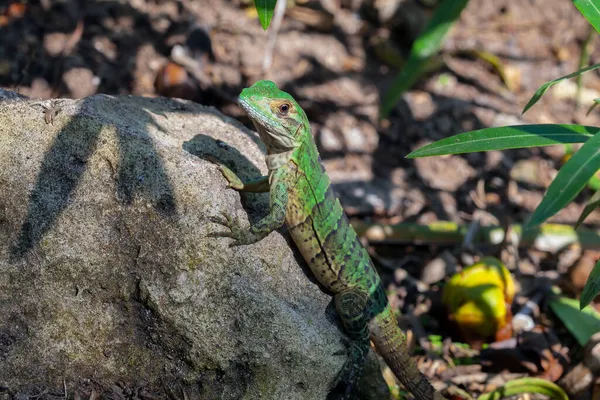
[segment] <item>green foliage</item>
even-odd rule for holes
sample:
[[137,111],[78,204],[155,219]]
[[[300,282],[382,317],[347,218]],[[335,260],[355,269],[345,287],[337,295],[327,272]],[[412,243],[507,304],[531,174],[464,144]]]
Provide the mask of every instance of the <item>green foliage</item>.
[[468,0],[443,0],[434,12],[430,21],[426,29],[414,43],[410,52],[421,58],[429,57],[437,53],[441,48],[447,34],[451,28],[458,19],[463,9],[467,6]]
[[431,56],[435,55],[442,47],[447,34],[459,17],[461,12],[467,4],[469,0],[443,0],[434,12],[432,18],[425,30],[417,39],[413,44],[408,60],[396,78],[391,88],[386,95],[381,106],[381,111],[382,117],[385,117],[394,106],[400,98],[402,93],[412,87],[427,69],[427,65]]
[[512,380],[508,382],[503,386],[491,392],[483,394],[476,399],[479,400],[497,400],[523,393],[535,393],[544,395],[554,400],[569,400],[568,396],[563,389],[554,383],[544,379],[538,378],[527,378],[529,377]]
[[[595,309],[590,306],[585,307],[581,307],[581,303],[576,300],[561,296],[549,301],[549,305],[552,310],[582,347],[588,342],[592,335],[600,330],[600,315]],[[595,270],[599,269],[597,264]]]
[[[411,158],[437,155],[458,154],[471,152],[533,147],[559,144],[584,143],[582,147],[568,160],[551,183],[546,193],[530,219],[529,227],[537,226],[558,212],[577,196],[586,185],[594,188],[598,192],[588,201],[575,226],[578,227],[591,212],[600,206],[600,188],[595,187],[598,180],[597,174],[600,169],[600,128],[580,125],[549,125],[529,125],[488,128],[464,133],[435,142],[410,153],[407,157]],[[577,77],[586,72],[600,68],[600,64],[595,64],[541,85],[523,109],[523,114],[530,108],[554,85],[566,79]],[[600,33],[600,6],[592,0],[573,0],[574,4],[595,29]],[[600,260],[590,276],[582,293],[579,307],[584,308],[600,291]],[[596,99],[588,111],[588,114],[600,100]]]
[[443,344],[442,341],[442,336],[440,335],[430,335],[429,334],[428,339],[431,343],[432,346],[440,346]]
[[457,154],[484,151],[534,147],[570,143],[581,143],[585,142],[599,132],[600,128],[580,125],[556,124],[533,124],[529,125],[522,125],[487,128],[467,132],[443,139],[420,148],[408,154],[406,158],[414,158],[439,155]]
[[594,28],[598,32],[600,33],[600,6],[597,0],[573,0],[573,3],[577,8]]
[[[600,259],[595,265],[590,274],[581,295],[580,300],[580,309],[582,309],[588,305],[591,301],[600,291]],[[598,326],[598,330],[600,330],[600,326]]]
[[538,88],[538,89],[524,108],[523,113],[524,113],[536,103],[546,92],[549,88],[558,83],[564,80],[579,76],[583,73],[600,68],[600,64],[595,64],[579,70],[573,73],[567,75],[545,83]]
[[[273,17],[274,11],[277,1],[278,0],[254,0],[254,2],[259,18],[261,25],[265,31],[267,30]],[[286,1],[282,0],[280,1]]]
[[577,222],[576,223],[575,228],[579,227],[579,226],[592,211],[597,208],[600,207],[600,190],[597,190],[595,194],[589,199]]
[[593,100],[593,103],[588,110],[586,114],[586,116],[590,114],[589,113],[599,104],[600,104],[600,98],[597,98]]
[[584,188],[589,180],[600,168],[600,134],[595,134],[577,151],[559,171],[557,175],[550,185],[543,199],[534,212],[529,222],[529,226],[537,226],[555,214],[573,200],[578,193]]
[[[539,225],[565,207],[593,178],[600,169],[600,128],[588,126],[574,125],[536,124],[538,125],[524,125],[489,128],[464,133],[440,140],[425,146],[410,153],[407,157],[412,158],[451,154],[457,154],[481,151],[498,150],[573,143],[584,143],[582,147],[566,162],[550,185],[543,199],[534,212],[529,222],[529,228]],[[600,267],[596,266],[598,276],[588,281],[581,299],[581,307],[587,305],[595,295],[600,292]],[[595,208],[600,207],[600,190],[588,202],[577,223],[578,226]]]

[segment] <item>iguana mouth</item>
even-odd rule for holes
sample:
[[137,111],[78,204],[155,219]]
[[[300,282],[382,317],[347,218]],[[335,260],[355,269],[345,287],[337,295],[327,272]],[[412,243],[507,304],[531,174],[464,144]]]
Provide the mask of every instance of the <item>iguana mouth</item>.
[[252,120],[256,120],[260,121],[266,125],[273,125],[273,122],[268,120],[252,103],[247,100],[240,98],[238,102],[240,106],[248,115]]

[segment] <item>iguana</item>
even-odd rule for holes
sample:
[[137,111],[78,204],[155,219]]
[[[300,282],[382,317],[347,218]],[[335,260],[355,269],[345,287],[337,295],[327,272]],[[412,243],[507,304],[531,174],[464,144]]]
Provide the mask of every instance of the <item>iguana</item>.
[[242,192],[270,192],[270,209],[269,214],[246,230],[240,228],[229,216],[219,217],[213,221],[227,227],[228,231],[210,234],[215,237],[229,237],[234,239],[230,246],[245,245],[257,242],[285,223],[293,239],[315,276],[323,286],[333,294],[334,303],[346,332],[350,339],[349,356],[333,385],[345,384],[344,399],[349,397],[353,385],[360,375],[372,340],[377,350],[400,381],[418,400],[440,400],[445,398],[435,390],[410,357],[406,346],[404,334],[399,328],[386,296],[376,269],[345,214],[323,166],[305,113],[292,96],[281,90],[272,81],[259,81],[250,87],[243,89],[239,97],[239,105],[248,114],[267,149],[266,163],[268,167],[268,175],[244,183],[235,173],[225,166],[219,166],[230,187]]

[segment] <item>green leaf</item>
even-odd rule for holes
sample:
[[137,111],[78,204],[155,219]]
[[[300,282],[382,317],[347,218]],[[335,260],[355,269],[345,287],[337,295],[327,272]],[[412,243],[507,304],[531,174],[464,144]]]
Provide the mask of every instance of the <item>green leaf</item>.
[[588,187],[593,190],[596,191],[600,190],[600,170],[598,174],[597,172],[588,182]]
[[600,7],[597,0],[573,0],[573,3],[577,8],[594,28],[598,32],[600,33]]
[[485,51],[475,50],[468,50],[464,52],[470,53],[475,57],[483,61],[488,63],[497,71],[507,88],[512,91],[516,91],[516,85],[514,79],[510,79],[506,73],[506,69],[504,64],[500,58],[494,54]]
[[532,124],[487,128],[467,132],[443,139],[422,147],[410,153],[405,157],[410,158],[484,151],[534,147],[568,143],[583,143],[600,131],[600,128],[580,125],[556,124]]
[[600,168],[600,134],[596,134],[585,142],[581,148],[568,160],[560,170],[548,188],[541,202],[534,212],[528,224],[528,227],[537,226],[555,214],[573,200],[578,193],[584,188],[588,181]]
[[[590,274],[582,292],[580,299],[580,304],[579,306],[581,310],[588,305],[594,297],[595,298],[600,292],[600,259],[595,265]],[[600,328],[597,329],[600,330]]]
[[593,98],[593,103],[589,108],[586,114],[586,116],[590,114],[590,113],[594,108],[600,104],[600,98],[595,98],[594,100]]
[[381,114],[382,118],[385,118],[399,100],[402,94],[413,86],[422,75],[422,72],[425,68],[429,60],[430,59],[420,59],[411,55],[395,80],[391,88],[386,94],[381,107]]
[[441,4],[435,10],[430,21],[425,30],[415,41],[411,49],[411,54],[414,54],[420,58],[424,58],[429,57],[437,53],[443,45],[445,37],[451,28],[458,19],[463,9],[467,6],[468,0],[443,0]]
[[588,201],[586,204],[584,209],[575,225],[575,229],[577,229],[587,216],[597,208],[600,207],[600,190],[598,190]]
[[525,107],[522,113],[523,114],[537,102],[549,88],[558,83],[564,80],[572,78],[577,76],[583,73],[600,68],[600,64],[594,64],[570,74],[545,83],[540,86]]
[[532,393],[541,394],[548,397],[553,400],[569,400],[569,397],[561,387],[554,383],[545,379],[525,377],[509,381],[503,386],[491,392],[483,394],[476,399],[479,400],[498,400],[519,394],[526,393]]
[[278,0],[254,0],[255,6],[256,7],[260,22],[265,31],[269,26],[274,13],[275,6]]
[[443,0],[441,4],[436,8],[429,23],[422,34],[416,39],[412,46],[409,58],[392,85],[392,87],[386,95],[382,103],[381,112],[382,117],[385,117],[394,106],[400,98],[402,93],[410,88],[427,69],[423,67],[427,64],[429,58],[437,53],[442,47],[446,36],[453,25],[458,19],[461,12],[467,4],[469,0]]
[[549,306],[556,315],[575,338],[582,347],[586,344],[593,334],[600,331],[600,314],[594,308],[590,306],[580,309],[580,303],[576,300],[560,296],[554,299],[549,302]]

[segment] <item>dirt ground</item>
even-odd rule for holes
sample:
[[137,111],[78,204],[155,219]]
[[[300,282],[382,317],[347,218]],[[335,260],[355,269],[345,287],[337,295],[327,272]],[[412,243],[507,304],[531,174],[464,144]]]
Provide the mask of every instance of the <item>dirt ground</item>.
[[[182,97],[213,106],[248,123],[234,101],[241,89],[259,79],[271,79],[295,97],[308,114],[327,169],[349,216],[367,221],[428,223],[445,220],[467,225],[477,218],[483,225],[524,222],[537,205],[562,162],[565,151],[563,146],[409,160],[404,157],[424,144],[468,130],[523,123],[573,123],[600,126],[600,110],[585,114],[592,99],[600,97],[600,76],[595,72],[584,75],[581,106],[576,106],[574,80],[551,90],[525,115],[520,112],[540,84],[577,70],[579,58],[590,27],[569,0],[471,0],[443,47],[445,66],[427,76],[402,98],[387,120],[378,121],[379,104],[398,72],[401,61],[433,11],[430,1],[406,0],[303,0],[289,6],[276,42],[271,67],[264,71],[262,67],[268,35],[262,30],[249,0],[168,0],[61,1],[41,0],[0,5],[0,86],[36,98],[83,97],[96,93]],[[436,288],[439,260],[450,260],[450,271],[466,263],[462,250],[447,246],[379,246],[370,248],[383,273],[395,305],[408,315],[436,314],[440,298]],[[577,296],[599,252],[571,248],[558,254],[521,248],[518,270],[528,278],[519,283],[532,289],[535,279],[558,284],[572,296]],[[576,355],[571,339],[556,318],[538,325],[546,344],[532,350],[535,356],[503,353],[495,370],[548,377],[556,381],[568,364],[563,357]],[[575,202],[553,217],[551,222],[574,223],[592,191],[586,188]],[[499,57],[512,88],[508,88],[491,65],[467,53],[474,50],[487,52]],[[487,371],[483,358],[471,366],[445,373],[455,377]],[[600,40],[592,40],[590,63],[600,63]],[[486,389],[490,375],[481,381],[469,381],[466,387],[476,392]],[[421,335],[440,332],[440,323],[426,322]],[[588,228],[600,223],[600,212],[588,217]],[[446,340],[445,354],[459,351]],[[431,283],[434,291],[420,289],[423,282]],[[517,304],[528,300],[527,291],[523,290]],[[174,48],[182,49],[186,56],[172,53]]]

